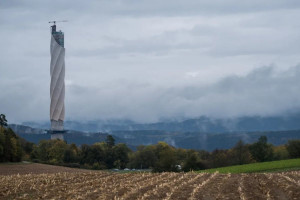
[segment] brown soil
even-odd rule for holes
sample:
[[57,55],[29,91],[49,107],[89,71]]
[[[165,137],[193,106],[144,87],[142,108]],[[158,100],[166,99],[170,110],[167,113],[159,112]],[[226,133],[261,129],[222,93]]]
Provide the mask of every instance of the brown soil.
[[233,174],[181,173],[128,173],[124,174],[99,171],[84,170],[38,164],[14,164],[12,165],[0,165],[0,199],[115,199],[113,200],[122,199],[174,199],[178,200],[183,199],[245,199],[299,199],[300,195],[300,171],[276,173]]
[[26,164],[22,163],[18,163],[16,164],[0,164],[0,175],[9,175],[18,174],[22,175],[27,174],[38,174],[49,173],[68,172],[73,172],[86,171],[88,170],[81,169],[71,168],[59,166],[49,165],[34,163],[30,163]]

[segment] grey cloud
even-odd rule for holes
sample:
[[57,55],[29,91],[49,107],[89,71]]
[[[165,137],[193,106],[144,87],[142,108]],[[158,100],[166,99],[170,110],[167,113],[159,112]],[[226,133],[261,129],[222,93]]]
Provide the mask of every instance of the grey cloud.
[[[156,121],[163,118],[190,117],[197,117],[203,115],[214,117],[236,117],[246,115],[272,115],[281,113],[287,111],[298,110],[300,107],[300,96],[298,93],[300,86],[299,75],[300,65],[283,72],[278,73],[275,67],[264,67],[253,71],[245,76],[229,76],[212,85],[203,87],[196,82],[191,85],[187,85],[179,87],[158,88],[152,85],[126,82],[110,84],[106,84],[106,87],[97,87],[92,89],[82,88],[81,91],[85,91],[84,94],[72,89],[72,85],[69,90],[69,99],[73,99],[73,103],[80,105],[80,109],[73,109],[78,106],[70,104],[68,110],[72,116],[90,116],[93,118],[129,118],[134,120],[143,122]],[[86,96],[92,97],[94,98],[86,98]]]
[[1,79],[0,82],[0,89],[1,93],[0,95],[1,109],[1,113],[5,113],[8,117],[11,122],[25,121],[29,119],[39,121],[44,119],[48,117],[48,112],[49,114],[48,107],[44,104],[48,105],[50,103],[49,98],[49,92],[42,88],[49,85],[44,82],[31,80],[30,78],[24,78],[19,80],[11,79],[13,80]]
[[[65,32],[66,56],[66,78],[68,82],[66,98],[66,116],[71,119],[128,118],[143,121],[156,121],[162,118],[185,117],[196,117],[200,115],[219,116],[230,116],[254,114],[266,115],[299,108],[298,86],[299,66],[286,71],[288,67],[299,63],[299,19],[300,2],[296,0],[239,1],[235,0],[224,1],[220,0],[150,1],[117,1],[61,1],[57,0],[47,1],[29,0],[25,1],[5,0],[0,2],[0,35],[1,39],[0,54],[0,112],[5,112],[10,120],[18,122],[26,120],[48,120],[50,74],[49,73],[50,57],[49,48],[50,38],[48,21],[68,19],[68,23],[57,25]],[[257,67],[273,64],[279,67],[269,67],[253,71]],[[280,75],[276,70],[283,71]]]
[[[146,54],[163,55],[167,54],[171,51],[176,50],[176,51],[183,50],[188,50],[203,49],[207,46],[206,41],[199,41],[191,39],[187,31],[174,31],[172,32],[166,32],[160,35],[151,37],[146,39],[129,40],[113,39],[109,38],[109,40],[114,40],[115,44],[111,46],[100,48],[102,49],[84,50],[77,50],[70,53],[74,56],[104,56],[111,55],[116,54],[114,55],[129,54]],[[188,38],[181,38],[184,34]]]
[[86,2],[77,0],[67,1],[61,1],[57,0],[47,1],[29,0],[25,1],[9,0],[11,1],[6,0],[0,2],[1,9],[15,9],[35,11],[39,10],[40,11],[49,14],[53,13],[61,15],[65,13],[74,13],[81,14],[88,11],[90,15],[96,13],[100,16],[111,15],[116,15],[120,16],[124,15],[129,16],[162,16],[195,15],[212,15],[257,12],[280,10],[299,8],[300,4],[298,0],[279,0],[275,1],[271,0],[262,1],[256,0],[250,1],[226,0],[228,1],[218,0],[213,1],[209,0],[204,0],[200,1],[194,0],[166,1],[155,0],[151,1],[145,1],[147,0],[139,1],[135,0],[125,1],[114,0],[108,1],[100,0],[102,1],[92,1]]
[[[248,27],[241,23],[250,21],[248,16],[237,19],[231,17],[220,19],[218,23],[214,24],[215,20],[210,21],[211,23],[200,24],[196,22],[191,28],[179,28],[175,30],[167,30],[161,33],[147,37],[134,39],[128,39],[106,36],[101,38],[105,43],[110,44],[98,48],[78,49],[71,52],[71,55],[78,56],[117,56],[124,54],[152,54],[156,56],[172,54],[175,51],[199,51],[202,55],[217,56],[230,56],[253,55],[296,55],[300,51],[299,42],[300,38],[299,36],[300,32],[296,27],[300,27],[300,23],[296,21],[285,20],[269,26],[263,27],[250,26]],[[251,16],[251,18],[259,23],[261,18],[271,17],[275,14],[261,14],[258,16]],[[290,27],[286,27],[286,21],[289,21]],[[300,14],[293,14],[294,17],[300,17]],[[286,13],[277,14],[284,17]],[[170,19],[170,22],[176,22],[176,20]]]

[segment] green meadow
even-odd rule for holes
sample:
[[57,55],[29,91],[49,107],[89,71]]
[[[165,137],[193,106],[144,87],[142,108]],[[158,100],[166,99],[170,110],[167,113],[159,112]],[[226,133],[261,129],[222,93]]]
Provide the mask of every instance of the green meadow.
[[226,167],[216,168],[198,171],[199,172],[207,172],[212,173],[217,171],[220,173],[245,173],[264,172],[286,171],[295,170],[300,170],[300,158],[296,159],[293,159],[276,161],[266,162],[256,163],[241,165],[232,166]]

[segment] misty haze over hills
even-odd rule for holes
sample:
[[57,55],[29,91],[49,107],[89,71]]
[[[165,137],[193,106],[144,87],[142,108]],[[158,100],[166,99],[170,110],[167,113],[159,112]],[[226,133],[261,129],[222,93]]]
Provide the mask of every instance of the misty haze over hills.
[[[183,132],[193,132],[216,133],[241,132],[266,131],[271,131],[294,130],[300,129],[300,112],[277,116],[264,117],[258,116],[249,116],[227,119],[214,119],[203,116],[195,119],[189,119],[178,121],[163,121],[156,123],[148,123],[142,124],[127,120],[111,120],[103,121],[105,120],[85,121],[65,121],[65,130],[73,130],[85,132],[105,132],[109,133],[113,131],[125,131],[148,130],[174,131]],[[49,129],[49,122],[43,122],[39,123],[33,122],[25,122],[21,124],[35,128],[44,129]]]
[[[294,113],[282,116],[262,117],[258,116],[250,117],[243,117],[232,119],[211,119],[207,117],[200,117],[196,119],[190,119],[179,121],[162,121],[158,123],[146,124],[139,124],[129,120],[87,121],[67,121],[65,124],[68,132],[65,136],[67,143],[76,143],[77,145],[88,144],[93,144],[97,142],[105,141],[106,135],[112,134],[118,143],[126,143],[130,148],[134,149],[140,145],[146,145],[155,144],[159,141],[163,141],[175,147],[190,149],[202,149],[211,151],[215,149],[224,149],[233,147],[240,139],[247,143],[254,143],[260,136],[264,135],[268,137],[269,142],[275,145],[281,145],[286,144],[288,140],[295,139],[300,139],[300,113]],[[48,122],[41,123],[29,122],[24,122],[23,125],[18,125],[10,124],[10,127],[18,134],[29,141],[37,143],[43,139],[50,139],[50,135],[45,133],[50,125]]]

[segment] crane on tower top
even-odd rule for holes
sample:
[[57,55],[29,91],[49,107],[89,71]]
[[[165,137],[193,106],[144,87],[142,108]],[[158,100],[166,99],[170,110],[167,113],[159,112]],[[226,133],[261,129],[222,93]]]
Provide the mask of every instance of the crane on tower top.
[[66,20],[62,20],[60,21],[49,21],[49,23],[53,23],[55,26],[57,22],[69,22]]
[[61,30],[57,31],[56,28],[56,23],[59,22],[69,22],[66,20],[63,20],[59,21],[49,21],[49,23],[53,23],[53,25],[51,25],[50,30],[50,31],[52,35],[56,41],[60,46],[64,47],[64,34]]

